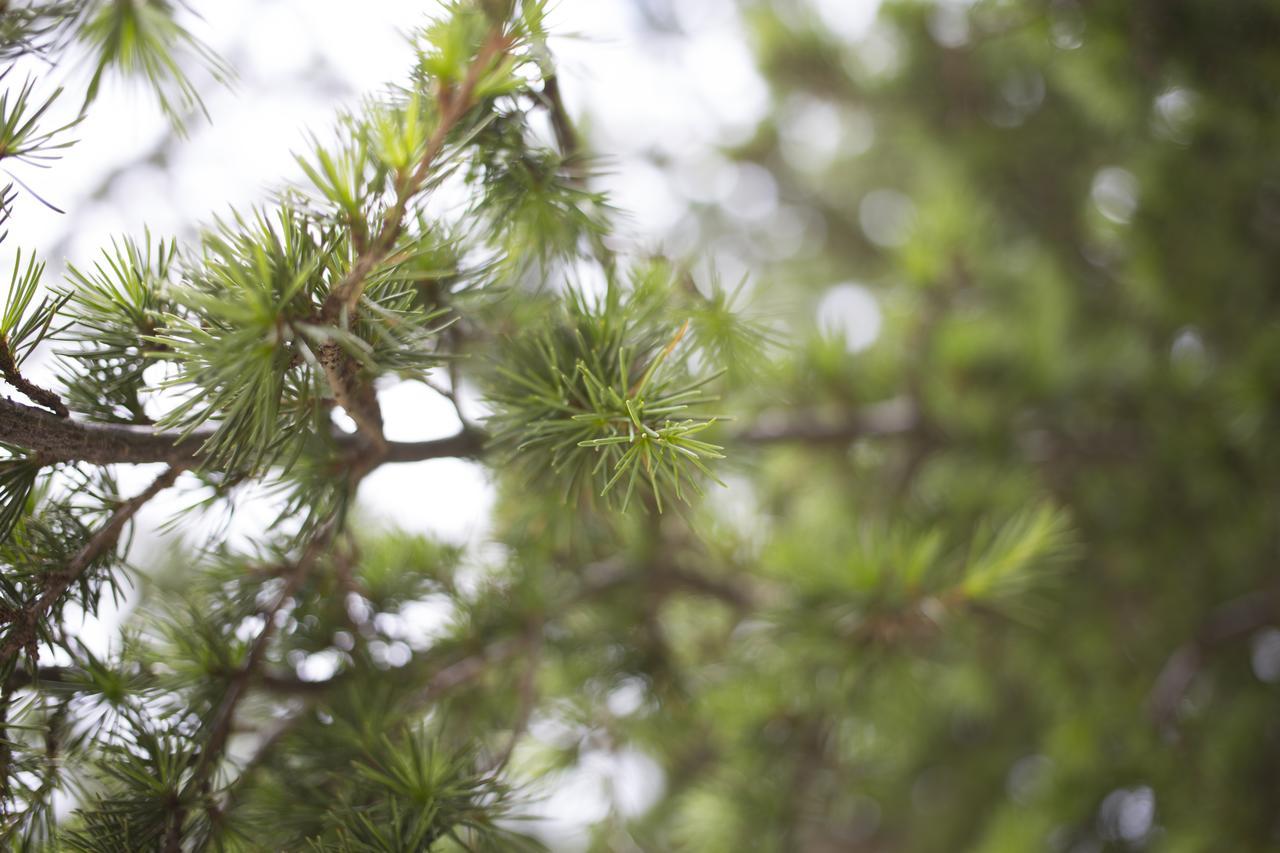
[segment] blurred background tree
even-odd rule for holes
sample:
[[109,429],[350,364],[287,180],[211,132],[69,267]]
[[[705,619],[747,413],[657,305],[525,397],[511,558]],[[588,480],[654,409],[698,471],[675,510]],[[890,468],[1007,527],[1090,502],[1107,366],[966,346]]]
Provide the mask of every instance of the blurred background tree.
[[[767,442],[749,469],[762,551],[754,564],[793,590],[811,586],[791,621],[767,620],[771,641],[746,645],[755,677],[736,688],[751,700],[710,711],[705,725],[730,759],[685,795],[684,822],[654,819],[641,846],[675,846],[680,824],[706,849],[903,850],[1275,849],[1280,843],[1280,586],[1277,582],[1280,334],[1275,273],[1280,258],[1277,3],[892,2],[871,14],[862,3],[770,1],[741,4],[759,66],[769,85],[769,113],[753,136],[730,151],[740,178],[776,200],[773,215],[751,222],[734,203],[702,206],[702,231],[758,271],[761,301],[798,316],[786,335],[796,347],[741,392],[758,400],[750,436]],[[889,542],[962,541],[993,519],[1046,503],[1070,517],[1072,557],[1050,583],[1014,594],[1004,616],[985,603],[964,616],[950,594],[918,592],[915,629],[887,631],[857,612],[911,576],[912,555],[883,550]],[[649,3],[655,28],[679,30],[673,4]]]
[[[410,78],[343,115],[335,137],[302,155],[298,182],[260,210],[223,218],[183,245],[137,235],[50,285],[38,264],[19,257],[2,314],[6,382],[26,399],[0,408],[3,585],[4,833],[11,848],[36,850],[519,849],[770,851],[1272,850],[1280,840],[1280,607],[1276,428],[1280,341],[1269,269],[1280,248],[1279,7],[1270,3],[759,0],[698,4],[645,0],[632,7],[655,45],[707,45],[694,30],[730,21],[759,73],[720,99],[740,128],[719,152],[671,138],[617,167],[676,189],[681,203],[649,240],[626,239],[596,188],[610,183],[611,129],[566,111],[537,3],[454,3],[417,36]],[[79,44],[92,58],[88,102],[111,74],[142,74],[175,122],[199,117],[191,61],[226,76],[170,3],[35,3],[5,15],[6,57]],[[384,469],[446,455],[479,460],[497,490],[487,536],[472,548],[394,527],[370,507]],[[6,79],[0,158],[55,156],[66,137],[29,89]],[[439,440],[392,441],[379,403],[411,385],[456,405],[457,433]],[[134,573],[121,536],[146,501],[165,504],[186,545]],[[118,643],[96,651],[78,639],[74,617],[131,585],[139,591]],[[245,543],[223,535],[255,486],[277,496]],[[550,797],[586,835],[531,820]],[[42,385],[28,368],[51,349],[64,352],[61,372]],[[142,487],[121,490],[113,475],[150,462]],[[38,204],[16,184],[3,207]]]

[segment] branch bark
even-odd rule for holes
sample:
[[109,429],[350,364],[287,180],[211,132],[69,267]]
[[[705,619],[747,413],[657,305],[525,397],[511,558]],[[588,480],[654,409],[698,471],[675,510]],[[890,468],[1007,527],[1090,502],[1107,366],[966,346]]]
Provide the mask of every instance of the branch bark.
[[19,370],[16,361],[4,335],[0,334],[0,376],[34,403],[44,406],[62,418],[69,417],[69,412],[62,400],[56,393],[36,385],[25,378]]
[[[250,649],[243,664],[233,677],[208,727],[208,739],[184,788],[184,793],[193,792],[202,797],[206,795],[213,774],[224,754],[238,708],[254,680],[258,677],[277,629],[277,617],[303,584],[322,553],[330,545],[337,526],[332,518],[307,545],[286,576],[284,586],[270,606],[261,611],[263,626]],[[174,809],[164,845],[165,853],[181,853],[184,827],[189,803],[183,802]]]
[[[201,447],[213,434],[212,429],[196,431],[183,438],[178,432],[160,430],[147,426],[93,423],[72,418],[60,418],[41,409],[0,397],[0,442],[44,455],[51,462],[85,462],[97,465],[163,463],[193,468],[202,461]],[[748,444],[772,444],[790,442],[839,445],[864,437],[886,437],[908,433],[920,427],[914,407],[906,400],[892,400],[868,407],[838,423],[793,420],[783,416],[763,415],[754,425],[736,434],[732,440]],[[379,462],[404,463],[440,458],[477,458],[482,456],[488,436],[474,428],[466,428],[451,437],[413,442],[387,441]],[[359,435],[337,434],[335,440],[353,459],[367,456],[367,445]]]
[[[43,454],[49,461],[84,462],[101,465],[121,463],[137,464],[162,462],[187,467],[198,465],[202,458],[201,446],[213,435],[212,430],[197,431],[182,439],[179,433],[142,426],[92,423],[71,418],[63,419],[37,408],[0,397],[0,442]],[[482,453],[486,438],[482,432],[471,429],[446,438],[414,442],[388,442],[383,462],[410,462],[449,457],[478,457]],[[356,435],[341,434],[335,437],[340,447],[354,457],[363,453],[363,441]]]

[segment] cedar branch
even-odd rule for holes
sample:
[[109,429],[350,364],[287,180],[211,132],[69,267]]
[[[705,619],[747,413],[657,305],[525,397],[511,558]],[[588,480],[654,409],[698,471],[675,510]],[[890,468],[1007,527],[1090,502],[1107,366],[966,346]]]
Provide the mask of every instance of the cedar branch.
[[51,573],[40,596],[12,615],[9,635],[0,651],[0,662],[6,662],[24,648],[34,652],[37,640],[37,627],[54,605],[99,557],[115,546],[125,526],[143,505],[174,483],[183,467],[174,465],[165,471],[143,492],[119,505],[103,527],[93,534],[60,571]]
[[70,414],[62,399],[55,393],[32,383],[21,374],[8,342],[4,335],[0,334],[0,376],[7,382],[33,402],[54,412],[58,417],[65,418]]
[[[277,617],[303,584],[322,553],[330,543],[336,530],[336,520],[331,519],[308,544],[286,575],[285,584],[271,605],[261,612],[263,627],[254,641],[244,662],[232,678],[209,726],[208,739],[186,784],[188,790],[204,795],[217,764],[222,759],[238,708],[265,661],[268,650],[277,628]],[[164,845],[165,853],[179,853],[182,849],[182,832],[186,811],[185,804],[175,810]]]
[[[199,464],[203,457],[202,447],[213,434],[212,430],[195,431],[184,438],[180,432],[160,430],[147,426],[93,423],[71,418],[59,418],[40,409],[0,397],[0,442],[43,454],[49,461],[84,462],[100,465],[121,463],[136,464],[161,462],[189,467]],[[388,442],[382,462],[412,462],[445,457],[478,457],[484,448],[485,436],[481,431],[465,429],[447,438],[413,442]],[[357,435],[341,434],[334,437],[341,450],[355,457],[363,453],[361,441]]]
[[[433,167],[443,151],[449,135],[474,105],[474,92],[482,76],[512,44],[511,37],[499,28],[491,33],[470,65],[465,78],[458,87],[442,87],[437,94],[440,113],[438,122],[414,171],[396,178],[396,199],[386,213],[377,234],[358,255],[347,274],[333,287],[323,303],[320,314],[322,321],[331,325],[347,325],[355,315],[359,301],[374,271],[390,257],[403,231],[405,215],[411,200],[423,191]],[[386,448],[380,406],[368,377],[362,376],[354,359],[335,342],[327,342],[318,349],[317,358],[324,370],[335,400],[351,417],[375,447]]]
[[873,437],[886,437],[917,432],[924,427],[916,404],[905,398],[895,398],[867,406],[838,420],[824,421],[820,416],[796,417],[794,413],[765,413],[753,425],[734,436],[733,441],[749,444],[802,443],[812,445],[846,445],[860,438]]

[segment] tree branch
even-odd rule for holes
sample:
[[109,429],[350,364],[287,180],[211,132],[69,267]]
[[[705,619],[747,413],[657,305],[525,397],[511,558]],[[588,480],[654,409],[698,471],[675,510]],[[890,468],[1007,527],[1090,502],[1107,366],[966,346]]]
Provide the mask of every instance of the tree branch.
[[[100,465],[120,463],[135,464],[163,462],[186,467],[197,465],[202,458],[201,447],[213,434],[212,430],[196,431],[184,438],[178,432],[158,430],[152,427],[117,424],[100,424],[55,416],[40,409],[0,397],[0,442],[44,454],[51,461],[77,461]],[[444,457],[478,457],[482,453],[486,437],[482,432],[471,429],[446,438],[414,442],[388,442],[384,462],[411,462]],[[341,448],[355,456],[363,453],[363,441],[356,435],[340,434],[334,437]]]
[[491,773],[498,772],[506,767],[516,747],[528,728],[533,712],[538,700],[537,676],[541,661],[544,625],[539,622],[530,626],[526,631],[524,640],[526,661],[517,686],[517,714],[504,747],[487,765],[487,771]]
[[[262,611],[263,627],[254,641],[243,664],[232,678],[208,727],[208,738],[185,788],[204,795],[217,764],[222,759],[238,707],[263,664],[277,628],[277,616],[298,591],[322,553],[329,545],[336,530],[336,523],[331,519],[307,545],[286,576],[284,585],[271,605]],[[187,807],[181,804],[175,811],[164,846],[165,853],[180,853],[182,846],[182,832]]]
[[867,406],[838,421],[824,421],[818,417],[797,418],[793,413],[765,413],[750,427],[737,434],[734,440],[750,444],[771,444],[789,442],[800,442],[811,444],[845,445],[860,438],[902,435],[918,430],[922,421],[915,404],[905,398],[895,398],[883,402]]
[[1158,725],[1167,729],[1172,725],[1179,703],[1210,654],[1223,645],[1280,619],[1280,585],[1273,585],[1227,602],[1214,609],[1193,638],[1174,651],[1161,670],[1150,693],[1148,704],[1150,715]]
[[543,102],[547,109],[557,143],[562,154],[567,158],[575,157],[579,152],[580,145],[576,130],[563,100],[557,75],[551,74],[546,77],[541,94]]
[[[179,432],[159,430],[148,426],[94,423],[70,418],[60,418],[38,408],[0,397],[0,442],[46,455],[50,461],[85,462],[97,465],[163,463],[188,467],[198,465],[202,458],[201,446],[213,435],[213,429],[196,431],[183,438]],[[748,444],[773,444],[791,442],[839,445],[864,437],[886,437],[908,433],[920,427],[914,406],[905,400],[896,399],[870,406],[838,423],[807,421],[765,413],[755,424],[738,433],[733,440]],[[480,430],[467,427],[451,437],[413,442],[388,442],[379,462],[404,463],[451,457],[478,458],[483,454],[487,436]],[[342,433],[334,436],[337,444],[354,457],[366,455],[367,446],[360,436]]]
[[115,546],[123,529],[140,508],[160,492],[172,485],[181,470],[182,466],[171,466],[140,494],[120,504],[103,527],[93,534],[62,570],[49,575],[45,582],[45,588],[38,598],[10,616],[12,626],[0,654],[0,662],[7,662],[19,651],[25,648],[33,652],[37,641],[37,627],[53,606],[99,557]]
[[412,705],[423,707],[429,705],[442,695],[476,680],[486,673],[491,665],[507,661],[518,653],[523,646],[520,638],[507,637],[490,644],[477,653],[462,658],[436,671],[414,698]]
[[0,375],[3,379],[33,402],[47,408],[63,419],[69,416],[69,411],[63,401],[56,393],[36,385],[25,378],[19,370],[16,361],[4,336],[0,333]]
[[277,747],[314,711],[316,702],[314,697],[305,701],[299,710],[278,722],[269,730],[263,733],[262,738],[253,754],[240,769],[239,774],[226,790],[223,802],[213,806],[209,810],[210,817],[216,822],[220,821],[229,813],[233,812],[247,785],[253,777],[268,761]]
[[[51,685],[75,691],[82,688],[85,692],[97,689],[80,667],[51,665],[38,667],[34,670],[16,669],[4,682],[12,690],[41,687],[45,685]],[[318,681],[305,681],[294,675],[281,672],[261,671],[255,682],[268,692],[288,697],[294,696],[305,697],[321,694],[339,682],[341,675]],[[236,675],[239,671],[229,672],[209,671],[210,675]]]
[[[432,169],[443,152],[450,133],[475,104],[475,89],[496,58],[501,57],[510,46],[511,40],[500,27],[491,33],[469,66],[466,77],[458,87],[441,87],[436,94],[440,112],[438,122],[413,172],[396,174],[396,198],[385,214],[380,228],[372,240],[361,248],[346,275],[332,287],[320,311],[321,320],[331,325],[349,324],[357,311],[359,300],[375,270],[388,259],[401,236],[409,203],[427,184]],[[316,352],[336,401],[357,424],[362,433],[378,448],[386,449],[381,411],[369,377],[362,376],[354,359],[337,343],[329,342],[319,347]]]

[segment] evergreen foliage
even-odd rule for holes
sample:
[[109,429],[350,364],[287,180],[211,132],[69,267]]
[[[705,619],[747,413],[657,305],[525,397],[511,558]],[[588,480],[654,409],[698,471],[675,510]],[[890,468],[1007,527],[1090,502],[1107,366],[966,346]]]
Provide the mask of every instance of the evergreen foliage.
[[[17,254],[0,311],[0,375],[18,399],[0,398],[0,837],[7,849],[38,851],[377,851],[542,849],[528,815],[564,772],[604,755],[641,754],[661,768],[662,788],[638,814],[613,810],[590,828],[596,850],[1263,850],[1276,843],[1280,594],[1275,583],[1277,323],[1265,277],[1276,259],[1271,56],[1280,10],[1198,3],[887,2],[870,37],[897,46],[888,66],[827,30],[801,0],[742,3],[779,108],[730,159],[773,175],[788,210],[825,235],[780,258],[728,210],[697,209],[703,233],[736,241],[784,312],[754,315],[747,290],[694,274],[686,259],[619,253],[612,210],[560,99],[540,0],[452,0],[410,34],[416,59],[404,78],[336,118],[337,138],[297,155],[303,178],[260,206],[214,219],[191,245],[146,234],[115,239],[96,262],[49,283],[35,254]],[[225,83],[232,72],[182,25],[182,4],[150,0],[0,3],[0,59],[90,57],[81,118],[110,74],[143,80],[175,124],[203,110],[190,65]],[[477,460],[496,484],[491,547],[475,551],[368,522],[357,497],[375,469],[446,457]],[[33,82],[7,80],[0,102],[0,158],[48,166],[72,144]],[[866,281],[884,316],[879,339],[865,352],[789,311],[817,304],[832,281]],[[432,442],[388,440],[378,394],[399,382],[425,386],[458,408],[460,432]],[[283,513],[244,546],[192,533],[255,486],[282,496]],[[862,153],[836,139],[826,160],[805,156],[788,119],[804,108],[874,125],[877,141]],[[125,560],[136,514],[163,503],[191,546],[143,572]],[[110,654],[95,653],[76,638],[76,621],[132,588],[141,595]],[[33,351],[57,358],[57,384],[45,389],[26,376]],[[115,477],[120,465],[148,465],[150,486],[123,495]],[[4,217],[39,196],[24,186],[0,192]],[[462,400],[484,402],[476,423]]]

